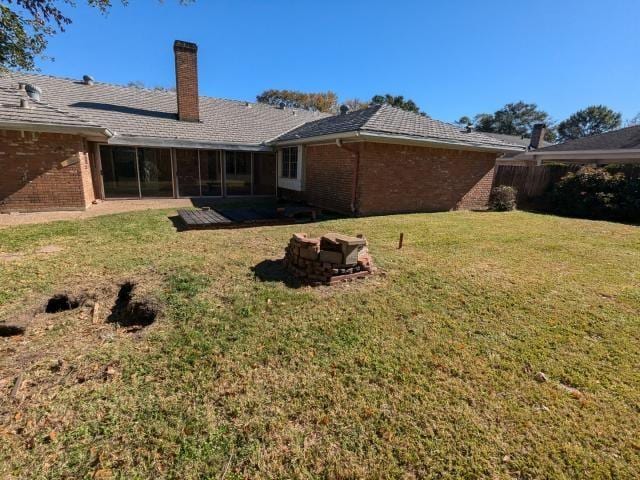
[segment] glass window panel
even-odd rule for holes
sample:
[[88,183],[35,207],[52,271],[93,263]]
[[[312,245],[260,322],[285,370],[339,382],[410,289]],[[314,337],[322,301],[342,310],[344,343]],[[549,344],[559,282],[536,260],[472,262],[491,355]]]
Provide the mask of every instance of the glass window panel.
[[288,179],[289,173],[289,153],[288,149],[284,149],[283,148],[282,153],[282,154],[281,176]]
[[136,149],[128,147],[113,147],[102,145],[100,149],[105,198],[138,198],[140,194],[138,187],[138,180],[136,168]]
[[282,150],[282,158],[281,177],[294,179],[297,178],[297,163],[298,147],[290,147]]
[[253,163],[253,193],[256,195],[276,195],[276,176],[277,168],[275,155],[271,153],[255,153]]
[[202,192],[203,196],[222,196],[222,177],[221,173],[222,169],[221,158],[221,152],[217,151],[200,151],[200,169]]
[[293,146],[290,150],[289,171],[289,178],[296,179],[297,177],[298,168],[297,164],[298,160],[297,158],[298,154],[298,148]]
[[251,152],[226,152],[225,169],[225,177],[226,191],[227,195],[251,195]]
[[141,192],[143,197],[173,197],[173,192],[170,150],[166,149],[138,148],[138,155]]
[[176,174],[178,186],[179,196],[185,197],[194,196],[200,196],[199,168],[198,161],[198,151],[194,150],[176,149]]

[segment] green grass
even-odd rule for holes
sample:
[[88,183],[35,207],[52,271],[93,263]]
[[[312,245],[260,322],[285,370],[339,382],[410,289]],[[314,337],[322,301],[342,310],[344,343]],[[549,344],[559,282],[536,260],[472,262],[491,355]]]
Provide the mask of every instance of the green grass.
[[[87,311],[66,312],[44,320],[40,314],[25,338],[0,339],[0,425],[0,478],[230,478],[639,478],[640,469],[640,228],[524,213],[442,213],[335,220],[312,225],[176,233],[165,212],[155,211],[0,230],[0,252],[24,252],[23,260],[0,263],[0,319],[13,317],[60,289],[95,291],[106,310],[112,305],[118,283],[132,277],[164,302],[164,316],[140,336],[92,322]],[[331,231],[365,234],[381,274],[361,282],[329,288],[291,288],[279,281],[260,282],[251,269],[265,260],[281,257],[288,238],[297,228],[315,235]],[[8,399],[14,376],[23,369],[26,378],[17,400]],[[63,247],[65,251],[45,256],[34,252],[47,243]],[[107,380],[99,373],[110,364],[118,373]],[[533,379],[540,370],[550,379],[544,384]],[[397,250],[399,232],[405,233],[405,248]],[[60,372],[50,367],[57,359],[65,360]]]

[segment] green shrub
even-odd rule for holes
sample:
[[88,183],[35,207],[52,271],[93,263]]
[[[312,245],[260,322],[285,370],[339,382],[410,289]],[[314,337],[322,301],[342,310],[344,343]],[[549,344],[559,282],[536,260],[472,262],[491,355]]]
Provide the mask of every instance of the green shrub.
[[489,200],[489,209],[495,211],[510,211],[516,208],[517,191],[513,187],[502,185],[504,186],[499,186],[492,189]]
[[566,175],[556,183],[549,196],[549,203],[552,210],[561,214],[586,218],[600,219],[629,220],[635,221],[640,219],[640,175],[636,175],[637,169],[620,166],[610,166],[605,168],[583,167],[577,172],[572,172]]

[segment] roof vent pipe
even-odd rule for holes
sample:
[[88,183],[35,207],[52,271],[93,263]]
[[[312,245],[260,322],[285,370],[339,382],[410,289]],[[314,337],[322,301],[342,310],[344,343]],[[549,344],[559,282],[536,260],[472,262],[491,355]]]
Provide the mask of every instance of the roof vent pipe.
[[41,97],[42,91],[40,88],[35,85],[31,84],[26,84],[25,86],[25,90],[28,96],[33,100],[39,102]]
[[92,76],[88,75],[84,75],[82,79],[82,81],[84,85],[88,85],[90,86],[94,84],[94,79]]
[[20,107],[25,109],[29,109],[32,108],[27,98],[21,98],[20,101]]
[[344,104],[340,106],[340,114],[343,115],[347,114],[350,110],[350,108],[346,105]]

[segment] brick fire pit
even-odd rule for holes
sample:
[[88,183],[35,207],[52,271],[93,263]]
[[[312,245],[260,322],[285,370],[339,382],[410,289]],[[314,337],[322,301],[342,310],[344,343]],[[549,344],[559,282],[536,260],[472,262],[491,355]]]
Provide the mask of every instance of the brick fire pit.
[[304,282],[314,285],[329,284],[369,276],[374,270],[372,260],[368,251],[366,239],[362,236],[353,237],[335,233],[329,233],[319,238],[310,238],[304,233],[296,233],[292,237],[286,250],[284,263],[288,271]]

